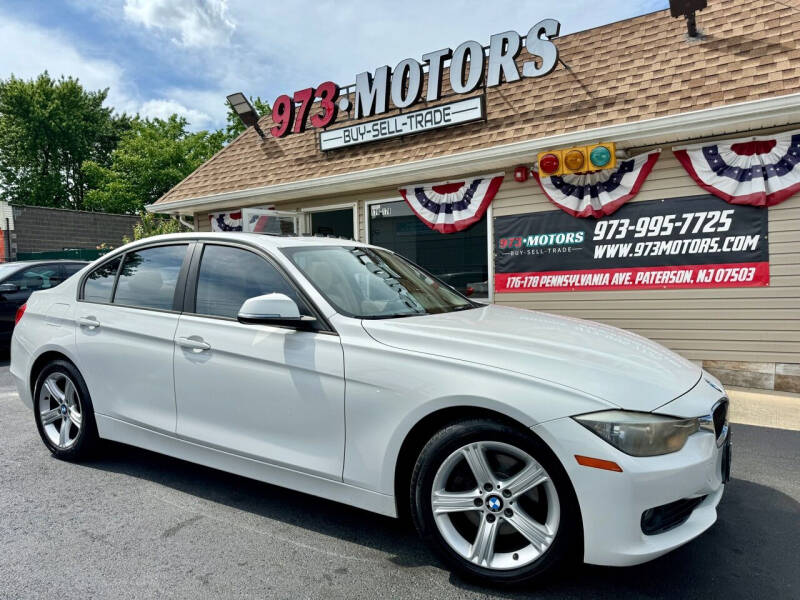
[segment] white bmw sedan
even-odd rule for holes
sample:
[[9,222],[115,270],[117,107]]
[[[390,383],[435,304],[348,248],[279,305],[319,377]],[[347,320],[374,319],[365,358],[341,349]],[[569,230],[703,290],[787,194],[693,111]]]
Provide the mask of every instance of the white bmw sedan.
[[30,407],[43,442],[58,459],[77,460],[88,456],[102,437],[392,516],[409,515],[423,538],[460,574],[496,583],[529,583],[575,557],[599,565],[632,565],[655,558],[695,538],[713,524],[731,465],[726,396],[719,382],[697,366],[649,340],[605,325],[501,306],[477,304],[395,253],[365,244],[339,240],[224,233],[164,235],[126,245],[100,259],[54,289],[36,292],[19,312],[12,342],[11,367],[22,401]]

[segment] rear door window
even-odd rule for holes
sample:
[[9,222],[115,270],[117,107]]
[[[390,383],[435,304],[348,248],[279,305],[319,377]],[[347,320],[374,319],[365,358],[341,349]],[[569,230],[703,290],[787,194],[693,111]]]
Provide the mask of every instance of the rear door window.
[[126,253],[112,303],[129,306],[167,310],[171,310],[178,278],[187,250],[187,244],[154,247]]

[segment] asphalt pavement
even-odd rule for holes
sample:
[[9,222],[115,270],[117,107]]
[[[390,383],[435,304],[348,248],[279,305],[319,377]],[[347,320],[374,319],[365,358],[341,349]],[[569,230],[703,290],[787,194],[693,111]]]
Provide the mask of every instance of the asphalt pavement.
[[1,364],[0,376],[0,598],[318,598],[322,599],[387,598],[732,598],[787,599],[800,597],[800,432],[735,425],[733,477],[720,506],[720,520],[700,538],[670,554],[644,565],[628,568],[578,567],[539,589],[511,591],[477,587],[449,573],[424,546],[407,523],[119,444],[105,443],[101,457],[89,463],[72,464],[54,460],[39,439],[31,412],[22,405],[11,385],[6,362]]

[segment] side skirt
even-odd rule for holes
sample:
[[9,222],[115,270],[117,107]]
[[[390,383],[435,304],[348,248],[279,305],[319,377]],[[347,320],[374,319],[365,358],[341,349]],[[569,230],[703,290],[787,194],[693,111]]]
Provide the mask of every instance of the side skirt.
[[212,448],[157,432],[110,417],[99,414],[95,414],[100,437],[138,447],[216,469],[346,504],[391,517],[397,516],[394,497],[367,490],[344,483],[315,476]]

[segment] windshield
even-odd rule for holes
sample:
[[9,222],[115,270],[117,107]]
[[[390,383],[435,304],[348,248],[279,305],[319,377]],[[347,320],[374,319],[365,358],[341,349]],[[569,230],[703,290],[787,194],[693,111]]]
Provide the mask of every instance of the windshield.
[[371,319],[386,318],[442,313],[473,308],[478,306],[445,284],[399,256],[384,250],[360,247],[328,246],[287,248],[281,249],[304,275],[337,311],[348,316]]

